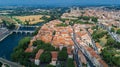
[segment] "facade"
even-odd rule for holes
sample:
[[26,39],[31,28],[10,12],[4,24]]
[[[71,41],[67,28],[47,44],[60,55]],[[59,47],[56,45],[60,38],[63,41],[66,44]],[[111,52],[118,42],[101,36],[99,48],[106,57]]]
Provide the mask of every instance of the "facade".
[[35,57],[35,62],[33,62],[37,65],[41,64],[40,63],[40,59],[39,61],[40,55],[45,51],[42,49],[40,49],[37,53]]
[[72,58],[71,59],[73,58],[72,47],[67,47],[68,58]]
[[54,65],[55,66],[56,66],[57,60],[58,52],[54,51],[51,52],[52,58],[52,60],[50,64]]

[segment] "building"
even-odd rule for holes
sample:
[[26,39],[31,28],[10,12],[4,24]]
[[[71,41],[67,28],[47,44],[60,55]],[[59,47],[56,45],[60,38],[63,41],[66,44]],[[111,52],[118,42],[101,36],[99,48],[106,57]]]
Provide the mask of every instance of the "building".
[[81,51],[78,51],[78,56],[82,64],[82,66],[86,66],[87,65],[87,61],[85,57]]
[[99,53],[101,53],[102,47],[98,42],[96,42],[96,46],[98,50]]
[[51,63],[49,64],[56,66],[57,59],[58,53],[59,52],[53,51],[51,52],[52,58]]
[[40,60],[39,59],[41,55],[44,51],[43,49],[39,49],[39,50],[36,55],[35,58],[35,64],[38,65],[40,64]]
[[72,47],[67,47],[68,58],[73,58]]

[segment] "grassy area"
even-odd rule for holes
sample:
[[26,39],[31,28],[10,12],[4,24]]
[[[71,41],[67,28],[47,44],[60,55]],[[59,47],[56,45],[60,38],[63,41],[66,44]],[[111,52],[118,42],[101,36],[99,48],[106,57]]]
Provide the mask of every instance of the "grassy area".
[[60,23],[62,24],[57,24],[56,26],[60,27],[64,27],[69,26],[65,23]]
[[106,35],[104,36],[103,37],[98,40],[100,40],[100,44],[101,46],[105,46],[105,45],[107,42],[107,37],[106,39],[107,36]]

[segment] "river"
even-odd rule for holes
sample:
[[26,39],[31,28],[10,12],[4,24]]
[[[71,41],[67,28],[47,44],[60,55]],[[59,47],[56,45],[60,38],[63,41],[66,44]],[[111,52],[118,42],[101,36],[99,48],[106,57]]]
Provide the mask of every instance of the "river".
[[0,57],[2,57],[8,60],[12,60],[10,58],[11,53],[12,53],[14,48],[18,45],[19,40],[20,40],[24,37],[29,35],[23,34],[16,34],[14,33],[12,34],[7,37],[2,41],[0,43]]
[[[19,41],[23,38],[27,36],[30,36],[30,34],[21,33],[23,34],[19,33],[15,34],[17,33],[15,33],[13,33],[0,42],[0,57],[4,58],[8,60],[11,60],[11,54],[16,46],[17,46]],[[19,29],[22,30],[27,30],[32,31],[30,30],[35,30],[36,28],[27,27],[26,29],[26,27],[22,27],[22,28]],[[34,25],[32,26],[41,26],[45,23],[39,23]]]

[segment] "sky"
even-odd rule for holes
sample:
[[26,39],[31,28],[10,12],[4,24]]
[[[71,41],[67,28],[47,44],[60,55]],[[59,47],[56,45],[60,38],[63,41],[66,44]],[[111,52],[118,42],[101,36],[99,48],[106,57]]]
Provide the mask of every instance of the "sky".
[[54,6],[52,5],[59,6],[67,6],[80,5],[102,5],[100,4],[104,5],[102,4],[107,5],[117,5],[115,4],[120,5],[120,0],[0,0],[0,5],[8,6],[9,5],[27,5],[25,6],[30,5],[39,5],[52,6],[50,5]]

